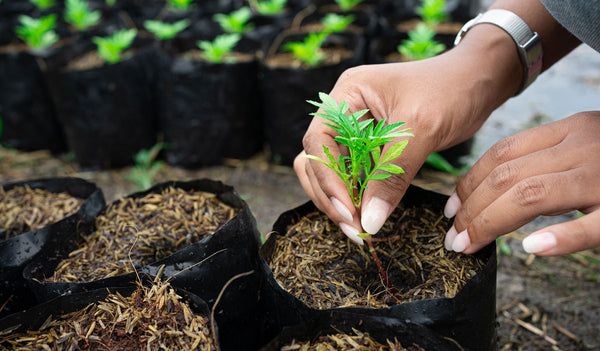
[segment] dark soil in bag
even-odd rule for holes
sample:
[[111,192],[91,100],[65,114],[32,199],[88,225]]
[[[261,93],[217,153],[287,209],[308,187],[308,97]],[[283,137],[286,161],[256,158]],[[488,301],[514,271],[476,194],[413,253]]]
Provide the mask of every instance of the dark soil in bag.
[[[313,68],[307,68],[293,58],[290,53],[277,53],[267,57],[262,66],[263,77],[262,86],[262,94],[264,113],[264,129],[273,160],[282,164],[291,165],[295,157],[302,149],[302,139],[312,119],[309,114],[316,111],[306,100],[316,100],[318,92],[329,92],[333,87],[339,76],[348,68],[358,65],[363,62],[363,56],[364,38],[354,33],[345,33],[330,36],[324,47],[328,57],[320,66]],[[289,41],[301,41],[305,38],[303,34],[289,37],[283,41],[283,45]]]
[[150,51],[138,51],[133,57],[116,64],[108,65],[100,63],[100,67],[92,64],[98,60],[93,52],[79,58],[78,62],[73,62],[53,80],[52,91],[59,118],[63,126],[68,144],[79,164],[85,168],[109,168],[127,165],[133,163],[133,157],[139,150],[148,148],[155,144],[157,131],[154,99],[153,80],[155,76],[153,70],[155,58]]
[[[42,207],[40,203],[23,204],[20,211],[8,203],[10,200],[2,203],[2,208],[28,220],[32,219],[33,223],[19,225],[13,222],[12,230],[4,227],[8,220],[2,223],[0,247],[0,317],[30,306],[35,303],[35,298],[22,275],[23,269],[27,264],[40,257],[53,257],[61,247],[76,239],[77,232],[83,233],[91,231],[94,216],[101,210],[105,203],[101,190],[95,185],[81,179],[73,178],[49,178],[8,184],[2,186],[2,192],[15,196],[15,191],[23,193],[23,201],[32,201],[45,195],[36,192],[51,192],[60,202],[61,207],[55,210],[63,214],[66,206],[70,215],[63,218],[58,218],[47,212],[52,209],[52,203]],[[73,204],[69,203],[76,201],[78,205],[73,214]],[[25,186],[32,190],[25,192]],[[69,195],[77,199],[68,199]],[[3,212],[2,218],[7,218]],[[19,228],[26,231],[19,232]]]
[[[474,255],[464,255],[446,251],[443,246],[444,234],[450,224],[441,213],[447,197],[411,186],[401,202],[402,211],[395,211],[379,233],[374,238],[374,245],[396,292],[392,294],[381,282],[379,274],[367,249],[350,242],[339,229],[309,203],[281,215],[274,227],[274,232],[261,249],[261,253],[272,268],[266,271],[267,280],[260,295],[273,296],[272,301],[263,300],[265,313],[273,316],[273,324],[264,327],[271,332],[281,326],[296,324],[322,310],[347,310],[362,314],[392,317],[422,325],[457,341],[462,347],[475,350],[492,350],[495,344],[495,286],[496,268],[495,245],[491,244]],[[473,330],[479,330],[474,336]]]

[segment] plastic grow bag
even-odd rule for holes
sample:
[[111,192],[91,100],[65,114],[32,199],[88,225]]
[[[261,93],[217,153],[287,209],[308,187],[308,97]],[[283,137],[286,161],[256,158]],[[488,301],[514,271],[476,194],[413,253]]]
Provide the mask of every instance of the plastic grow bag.
[[59,248],[75,240],[80,233],[89,233],[92,229],[94,217],[105,205],[104,198],[102,192],[96,185],[77,178],[49,178],[6,184],[2,186],[6,190],[26,185],[32,188],[40,188],[54,193],[66,192],[73,196],[85,200],[77,212],[57,222],[36,230],[29,231],[0,242],[0,306],[7,303],[0,312],[0,316],[6,315],[35,304],[36,300],[22,274],[25,266],[37,258],[44,257],[44,262],[50,262]]
[[[446,337],[456,340],[461,347],[470,350],[494,350],[496,346],[495,311],[496,293],[496,256],[495,241],[475,254],[485,262],[483,268],[465,284],[455,297],[419,300],[379,309],[357,307],[339,308],[333,309],[368,315],[394,318],[426,327]],[[262,272],[265,276],[265,281],[260,294],[269,298],[261,300],[262,313],[271,316],[271,320],[263,325],[263,335],[276,335],[281,327],[297,324],[304,320],[318,315],[319,311],[308,307],[295,297],[283,289],[275,279],[267,263],[263,262]],[[261,255],[268,260],[274,248],[277,236],[285,234],[288,225],[295,223],[298,219],[316,209],[312,201],[282,214],[273,226],[273,233],[267,240],[261,249]],[[446,196],[416,187],[411,185],[403,198],[402,202],[409,205],[426,205],[431,209],[441,212],[446,201]]]

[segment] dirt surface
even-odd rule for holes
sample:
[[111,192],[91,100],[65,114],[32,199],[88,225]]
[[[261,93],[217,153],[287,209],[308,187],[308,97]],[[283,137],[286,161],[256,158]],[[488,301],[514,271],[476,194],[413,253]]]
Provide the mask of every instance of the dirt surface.
[[[520,243],[524,235],[555,221],[568,220],[569,216],[541,218],[504,237],[501,243],[505,250],[499,256],[497,295],[499,350],[600,350],[600,249],[565,257],[549,258],[538,258],[525,254]],[[205,177],[220,180],[235,187],[238,192],[248,203],[256,218],[260,232],[266,234],[280,213],[303,203],[308,200],[291,168],[267,164],[265,155],[260,155],[249,161],[228,160],[226,165],[196,170],[184,170],[166,166],[157,175],[157,181],[174,180],[187,180]],[[94,182],[102,188],[108,202],[138,190],[135,183],[128,179],[130,168],[107,171],[81,171],[76,164],[65,156],[55,157],[44,151],[25,153],[0,148],[0,183],[36,178],[58,176],[77,176]],[[447,194],[455,187],[457,177],[424,169],[413,183],[417,185]]]

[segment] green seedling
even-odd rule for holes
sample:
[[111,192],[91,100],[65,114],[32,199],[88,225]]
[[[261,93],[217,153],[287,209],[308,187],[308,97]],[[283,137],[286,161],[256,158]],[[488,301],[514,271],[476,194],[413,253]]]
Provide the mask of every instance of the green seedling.
[[38,10],[46,10],[52,7],[56,4],[56,0],[29,0],[31,3],[35,5]]
[[338,14],[332,13],[328,13],[321,21],[324,28],[323,31],[329,33],[339,33],[344,31],[347,27],[349,25],[355,20],[355,16],[351,15],[343,16]]
[[123,60],[122,50],[125,50],[131,46],[137,34],[137,29],[130,29],[128,30],[121,30],[116,32],[112,35],[107,37],[93,37],[92,41],[97,45],[98,53],[107,63],[114,64]]
[[241,34],[245,33],[254,28],[254,24],[248,23],[252,15],[252,13],[249,7],[241,7],[241,8],[228,14],[216,14],[213,16],[213,20],[219,23],[219,24],[224,31],[228,33],[237,33]]
[[512,254],[512,250],[507,242],[506,237],[498,237],[496,240],[498,250],[499,254],[501,254],[507,256],[511,256]]
[[191,10],[193,0],[168,0],[168,5],[169,3],[170,8],[176,11],[187,11]]
[[148,31],[154,34],[154,36],[160,40],[166,40],[174,38],[178,34],[185,29],[191,24],[191,21],[187,19],[185,19],[172,23],[165,23],[160,21],[150,20],[146,20],[144,23],[144,28]]
[[420,60],[432,57],[444,51],[446,47],[445,45],[434,40],[435,31],[423,22],[422,22],[417,25],[416,29],[408,32],[409,39],[403,41],[397,48],[400,53],[411,60]]
[[[326,159],[313,155],[306,155],[307,158],[320,162],[336,173],[345,185],[356,209],[359,214],[363,193],[367,188],[370,181],[386,179],[392,175],[404,173],[403,169],[392,162],[400,156],[406,147],[408,140],[403,140],[392,144],[386,152],[382,153],[383,146],[391,144],[399,138],[413,136],[409,128],[403,128],[404,122],[386,124],[385,120],[380,120],[376,125],[373,119],[360,120],[369,110],[365,109],[348,115],[349,106],[344,100],[338,104],[332,97],[324,93],[318,93],[322,102],[307,101],[323,111],[310,114],[325,119],[324,123],[340,135],[335,137],[336,142],[348,148],[349,155],[339,154],[337,161],[327,146],[322,146]],[[358,235],[364,239],[384,281],[392,294],[396,295],[395,290],[391,284],[374,248],[372,240],[368,232]]]
[[92,27],[98,24],[100,20],[101,16],[101,11],[91,11],[86,0],[66,0],[65,7],[65,13],[64,17],[66,22],[70,24],[78,30],[84,30],[88,28]]
[[436,152],[432,152],[427,158],[425,162],[428,165],[438,170],[457,176],[461,176],[464,172],[462,170],[454,166],[442,156]]
[[166,148],[166,143],[159,142],[150,148],[141,150],[134,155],[134,165],[127,177],[127,179],[136,183],[139,190],[146,190],[156,183],[155,178],[159,170],[165,166],[164,161],[156,160],[160,151]]
[[416,10],[417,14],[419,14],[422,20],[426,22],[431,28],[440,22],[447,20],[449,16],[445,13],[446,4],[446,0],[422,0],[421,6],[417,7]]
[[30,47],[35,50],[42,50],[51,46],[59,40],[58,34],[53,30],[56,26],[56,14],[52,14],[47,16],[37,19],[24,15],[19,16],[20,25],[15,27],[15,32],[18,38],[22,40]]
[[309,33],[302,42],[290,42],[285,44],[283,48],[286,51],[291,51],[294,57],[310,67],[315,67],[325,59],[326,55],[322,52],[321,48],[328,35],[326,32],[321,32],[317,33]]
[[241,34],[233,33],[231,34],[224,34],[216,37],[213,42],[207,41],[198,41],[197,44],[200,49],[203,50],[203,58],[210,62],[217,63],[232,63],[236,60],[232,57],[228,57],[232,50],[237,44],[241,38]]
[[352,10],[355,6],[364,1],[362,0],[335,0],[335,1],[343,12]]
[[255,11],[262,15],[274,15],[281,14],[284,10],[287,4],[287,0],[254,0],[250,2]]

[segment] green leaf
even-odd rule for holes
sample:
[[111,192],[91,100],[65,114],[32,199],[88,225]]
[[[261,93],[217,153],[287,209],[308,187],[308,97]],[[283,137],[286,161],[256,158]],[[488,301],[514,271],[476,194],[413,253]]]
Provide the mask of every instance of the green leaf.
[[157,39],[162,40],[166,40],[174,38],[178,34],[190,25],[191,21],[188,19],[184,19],[173,23],[165,23],[160,21],[150,20],[146,20],[144,23],[144,28],[148,31],[154,34]]
[[382,157],[382,159],[380,163],[384,164],[389,162],[397,158],[401,155],[405,148],[408,143],[408,140],[403,140],[391,146],[387,151]]
[[92,40],[97,46],[98,53],[107,63],[112,64],[119,63],[122,59],[121,52],[131,46],[137,34],[137,30],[133,28],[128,30],[122,30],[116,31],[113,35],[106,37],[93,37]]
[[391,175],[387,173],[376,173],[370,177],[370,180],[381,180],[389,178]]
[[400,174],[404,173],[404,171],[401,167],[394,164],[388,163],[386,164],[380,165],[377,170],[380,171],[387,172],[393,174]]
[[444,172],[454,175],[460,175],[463,173],[459,169],[455,167],[451,164],[436,151],[428,156],[425,162],[426,164]]
[[208,41],[198,41],[197,44],[199,48],[203,50],[203,58],[210,62],[217,63],[224,63],[226,56],[230,54],[233,49],[237,44],[241,38],[241,34],[234,33],[232,34],[223,34],[216,37],[212,42]]

